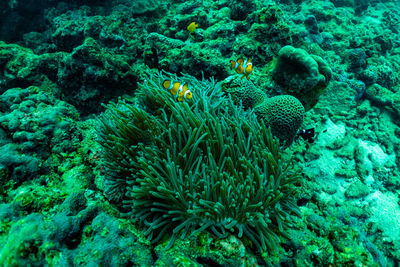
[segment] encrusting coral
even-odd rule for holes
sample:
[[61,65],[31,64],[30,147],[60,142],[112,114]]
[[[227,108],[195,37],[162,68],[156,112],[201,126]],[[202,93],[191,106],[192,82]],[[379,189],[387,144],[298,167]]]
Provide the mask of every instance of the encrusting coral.
[[[166,73],[158,73],[153,75],[149,75],[139,87],[137,103],[132,104],[125,101],[109,104],[106,111],[100,118],[99,141],[103,148],[103,159],[105,163],[106,195],[121,204],[125,215],[138,219],[145,228],[144,234],[156,244],[163,236],[171,235],[169,245],[173,244],[175,239],[195,234],[206,230],[222,238],[232,234],[242,239],[250,240],[258,251],[277,251],[281,237],[286,237],[294,215],[300,215],[295,201],[301,177],[281,156],[279,144],[266,126],[258,121],[253,113],[236,106],[230,98],[224,96],[219,85],[213,81],[199,80],[187,75],[178,78],[174,75]],[[161,86],[164,79],[188,83],[194,97],[190,101],[178,102]]]
[[332,71],[325,61],[321,57],[308,54],[305,50],[287,45],[280,49],[278,57],[274,63],[272,73],[272,79],[281,86],[285,94],[293,95],[294,96],[301,101],[306,111],[310,110],[318,101],[320,95],[324,92],[328,85],[332,75]]

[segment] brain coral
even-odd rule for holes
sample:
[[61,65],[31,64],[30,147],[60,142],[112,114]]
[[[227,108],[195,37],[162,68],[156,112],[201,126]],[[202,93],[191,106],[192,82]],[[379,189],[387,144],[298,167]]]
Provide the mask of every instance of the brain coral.
[[271,127],[271,131],[273,135],[279,138],[286,145],[290,145],[293,141],[298,129],[301,125],[303,120],[304,112],[305,112],[304,108],[298,99],[290,95],[279,95],[264,100],[264,102],[254,108],[258,119],[263,121],[265,125]]
[[272,72],[272,79],[283,88],[284,93],[294,96],[300,100],[306,111],[312,108],[317,102],[319,97],[327,87],[332,75],[331,70],[322,58],[309,54],[303,49],[293,47],[288,45],[282,48],[281,49]]
[[[254,248],[260,251],[275,251],[279,246],[280,239],[285,236],[292,222],[292,214],[300,214],[295,201],[298,190],[295,184],[300,183],[301,178],[282,157],[278,143],[264,124],[259,123],[253,112],[246,112],[239,108],[228,98],[224,97],[222,91],[214,81],[199,81],[190,76],[184,76],[178,79],[175,75],[161,73],[145,78],[145,83],[139,86],[138,103],[132,104],[122,101],[117,104],[110,104],[106,113],[101,117],[99,130],[100,142],[104,149],[103,156],[109,196],[121,195],[113,200],[122,204],[126,215],[137,219],[145,229],[144,234],[154,242],[159,242],[166,235],[171,237],[169,245],[173,244],[175,239],[184,237],[204,231],[208,231],[220,238],[225,238],[232,234],[253,244]],[[188,83],[193,91],[193,99],[189,102],[177,102],[161,85],[164,79],[178,80]]]
[[266,126],[270,126],[274,136],[287,145],[291,144],[296,134],[298,129],[301,125],[303,120],[304,108],[299,100],[292,96],[288,95],[276,96],[269,99],[268,96],[263,90],[256,86],[250,81],[238,79],[236,75],[227,77],[222,83],[221,88],[223,92],[229,94],[231,98],[236,105],[241,105],[246,110],[250,108],[255,110],[255,114],[259,120],[264,122]]

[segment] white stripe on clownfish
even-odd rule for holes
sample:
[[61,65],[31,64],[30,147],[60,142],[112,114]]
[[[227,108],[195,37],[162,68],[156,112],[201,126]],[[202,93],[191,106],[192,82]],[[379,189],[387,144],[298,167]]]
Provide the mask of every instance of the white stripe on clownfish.
[[238,74],[243,74],[242,79],[245,77],[248,79],[249,79],[249,75],[252,71],[253,70],[253,66],[251,62],[251,58],[247,58],[247,60],[242,59],[244,58],[240,58],[235,61],[231,60],[230,59],[231,69],[235,69]]

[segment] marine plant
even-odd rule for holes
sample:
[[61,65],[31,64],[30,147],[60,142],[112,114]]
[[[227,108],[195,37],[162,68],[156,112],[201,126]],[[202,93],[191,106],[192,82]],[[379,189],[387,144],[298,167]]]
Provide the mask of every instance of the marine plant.
[[[280,151],[279,143],[263,123],[258,121],[251,110],[246,111],[235,105],[230,98],[224,96],[219,84],[212,80],[197,80],[193,77],[186,75],[180,78],[168,73],[158,73],[145,77],[144,83],[139,86],[136,103],[121,101],[109,104],[106,111],[99,119],[99,141],[103,148],[103,158],[105,170],[106,188],[105,193],[111,199],[120,204],[124,215],[133,217],[140,221],[145,229],[144,234],[155,243],[165,236],[171,236],[168,246],[172,245],[175,239],[193,235],[202,231],[208,231],[221,238],[233,234],[242,239],[249,240],[259,252],[276,251],[282,237],[288,237],[287,231],[290,227],[294,215],[300,215],[295,201],[301,176],[294,169],[292,164],[284,159]],[[187,83],[194,97],[189,101],[177,102],[162,85],[165,79]]]

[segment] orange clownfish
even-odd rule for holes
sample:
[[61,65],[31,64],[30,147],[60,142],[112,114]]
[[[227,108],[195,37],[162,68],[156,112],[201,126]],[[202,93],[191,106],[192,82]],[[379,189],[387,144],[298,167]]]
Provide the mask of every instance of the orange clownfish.
[[249,74],[252,72],[253,68],[251,61],[251,58],[248,58],[245,62],[242,58],[238,58],[236,62],[232,60],[230,60],[231,65],[231,69],[235,69],[238,74],[243,74],[242,80],[245,76],[249,81]]
[[171,80],[164,80],[162,84],[165,89],[169,90],[174,97],[175,97],[178,102],[182,101],[185,99],[190,100],[193,96],[192,92],[188,89],[188,85],[186,84],[182,84],[178,82],[175,82],[175,83]]

